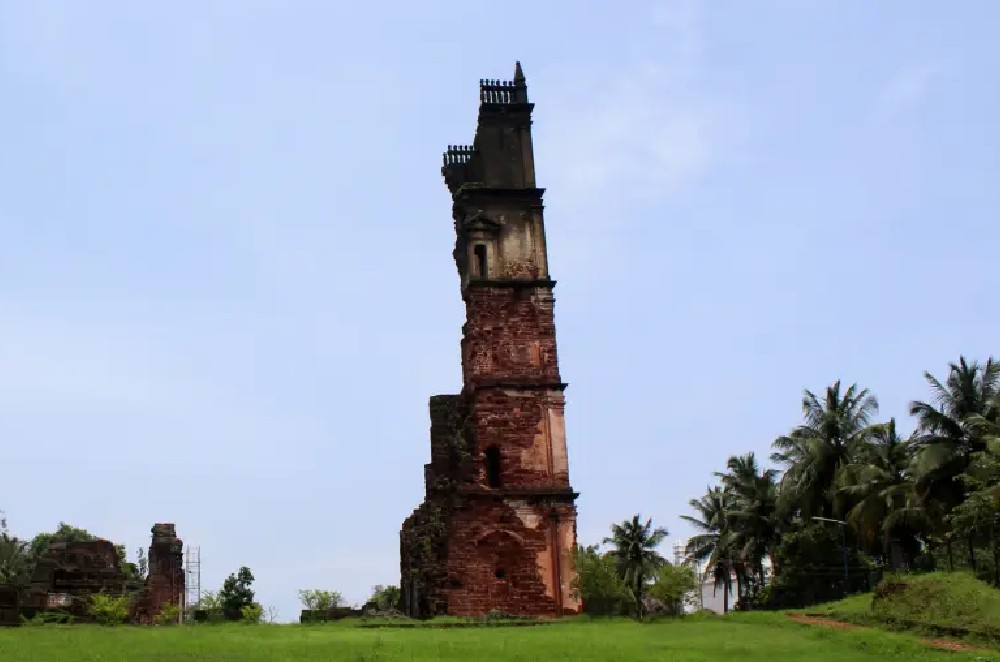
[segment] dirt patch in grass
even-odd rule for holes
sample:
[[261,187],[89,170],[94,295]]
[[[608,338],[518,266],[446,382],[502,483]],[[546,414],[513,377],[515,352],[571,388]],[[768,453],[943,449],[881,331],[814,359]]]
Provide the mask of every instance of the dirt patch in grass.
[[855,630],[862,628],[854,624],[823,617],[810,616],[805,614],[788,614],[789,618],[794,621],[811,625],[819,625],[835,629]]
[[[803,624],[827,627],[833,629],[852,630],[867,629],[855,624],[828,618],[803,614],[789,613],[788,617],[792,620]],[[940,650],[947,650],[959,652],[990,652],[985,649],[953,640],[920,638],[921,643]]]
[[960,652],[986,652],[985,649],[978,648],[959,642],[953,640],[937,639],[922,639],[923,642],[932,647],[944,650],[950,650]]

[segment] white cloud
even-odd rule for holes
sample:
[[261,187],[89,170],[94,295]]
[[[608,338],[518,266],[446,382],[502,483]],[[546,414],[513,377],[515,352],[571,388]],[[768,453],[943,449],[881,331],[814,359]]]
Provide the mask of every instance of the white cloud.
[[709,104],[692,98],[672,86],[670,73],[654,64],[643,64],[595,92],[595,102],[560,108],[558,101],[545,109],[549,114],[569,118],[546,131],[539,141],[546,153],[558,155],[559,168],[549,174],[551,186],[559,188],[560,195],[581,201],[604,197],[609,190],[659,197],[673,193],[706,171],[716,160],[724,147],[719,142],[726,134],[720,112]]
[[931,62],[918,65],[912,65],[897,72],[882,88],[876,100],[876,112],[883,115],[901,111],[918,103],[925,99],[929,93],[932,85],[940,76],[945,68],[939,63]]
[[650,44],[638,44],[630,64],[603,71],[588,70],[575,77],[562,72],[537,86],[546,96],[536,99],[544,110],[535,127],[540,183],[553,191],[547,200],[554,209],[550,224],[557,228],[564,217],[570,232],[560,232],[560,270],[574,264],[593,269],[591,257],[597,250],[605,250],[612,228],[618,232],[645,219],[634,203],[654,203],[659,208],[720,164],[730,161],[737,153],[742,137],[734,101],[723,90],[702,88],[704,38],[701,23],[701,3],[691,0],[656,4],[648,20],[655,28]]

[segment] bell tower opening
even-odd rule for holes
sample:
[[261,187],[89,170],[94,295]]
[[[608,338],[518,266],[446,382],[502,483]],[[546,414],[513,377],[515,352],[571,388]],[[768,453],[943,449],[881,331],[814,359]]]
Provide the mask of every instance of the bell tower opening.
[[489,274],[488,269],[487,246],[484,244],[476,244],[474,247],[474,252],[477,271],[478,278],[487,279]]

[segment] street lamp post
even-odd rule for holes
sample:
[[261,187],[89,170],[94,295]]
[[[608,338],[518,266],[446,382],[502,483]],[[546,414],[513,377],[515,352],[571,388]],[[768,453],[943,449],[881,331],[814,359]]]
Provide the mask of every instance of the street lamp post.
[[848,592],[849,580],[848,559],[847,555],[846,534],[846,522],[839,520],[815,516],[811,518],[816,521],[827,522],[838,524],[840,528],[844,576],[844,595],[846,596]]

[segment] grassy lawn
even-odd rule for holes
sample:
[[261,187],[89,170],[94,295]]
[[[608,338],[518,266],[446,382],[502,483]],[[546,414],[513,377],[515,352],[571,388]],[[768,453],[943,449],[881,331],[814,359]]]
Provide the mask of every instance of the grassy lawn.
[[46,660],[176,662],[188,660],[245,662],[295,660],[575,660],[740,661],[808,660],[812,662],[849,662],[853,660],[1000,660],[975,654],[931,650],[911,636],[878,631],[842,631],[791,623],[784,614],[755,613],[719,618],[691,618],[647,624],[624,621],[573,621],[535,627],[447,629],[364,629],[344,624],[311,626],[282,625],[262,626],[223,625],[154,628],[142,627],[53,626],[0,630],[0,660],[7,662],[41,662]]

